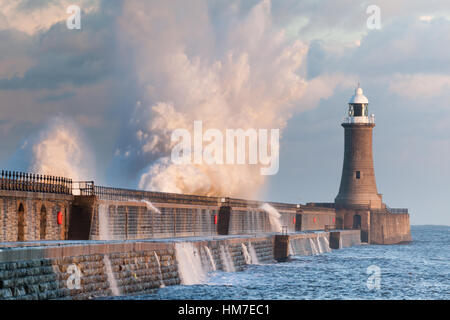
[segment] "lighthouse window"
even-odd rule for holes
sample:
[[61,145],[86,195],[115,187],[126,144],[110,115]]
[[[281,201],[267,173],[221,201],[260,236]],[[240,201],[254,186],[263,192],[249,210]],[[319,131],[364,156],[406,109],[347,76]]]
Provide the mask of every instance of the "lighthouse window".
[[356,171],[356,179],[360,179],[360,171]]
[[357,117],[363,116],[363,105],[361,104],[355,104],[354,107],[354,116]]

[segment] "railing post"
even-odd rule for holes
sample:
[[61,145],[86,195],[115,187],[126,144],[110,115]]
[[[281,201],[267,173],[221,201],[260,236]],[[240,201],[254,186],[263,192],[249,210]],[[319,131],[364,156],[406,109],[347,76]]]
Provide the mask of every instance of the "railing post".
[[20,172],[18,172],[17,175],[17,190],[22,191],[22,176],[21,178],[22,173]]

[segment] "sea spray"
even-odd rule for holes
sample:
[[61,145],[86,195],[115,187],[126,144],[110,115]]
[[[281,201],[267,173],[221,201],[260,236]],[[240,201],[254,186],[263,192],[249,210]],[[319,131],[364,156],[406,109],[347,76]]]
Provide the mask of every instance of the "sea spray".
[[256,252],[252,244],[250,242],[248,246],[248,251],[249,251],[252,263],[253,264],[259,264],[259,260],[257,256]]
[[220,255],[222,262],[223,267],[225,272],[234,272],[236,271],[235,268],[232,258],[229,251],[229,247],[227,246],[220,245]]
[[309,240],[311,248],[311,254],[314,255],[318,254],[318,251],[316,247],[312,238],[309,238]]
[[98,210],[98,214],[99,234],[99,240],[113,240],[109,231],[109,224],[108,209],[108,205],[104,204],[99,204]]
[[251,256],[250,255],[245,244],[243,242],[242,244],[242,251],[244,258],[246,264],[251,264],[252,262]]
[[106,270],[107,277],[109,282],[111,291],[114,296],[119,296],[120,294],[119,288],[118,288],[116,280],[114,276],[110,260],[106,254],[105,254],[103,258]]
[[185,285],[189,285],[203,283],[206,279],[206,273],[203,267],[200,254],[199,253],[192,243],[184,242],[180,242],[175,244],[176,259],[178,263],[178,269],[181,281],[181,283]]
[[319,237],[317,238],[316,239],[318,247],[318,253],[322,253],[324,252],[321,245],[320,239]]
[[161,211],[156,207],[152,204],[153,203],[147,200],[143,199],[141,200],[140,201],[146,204],[148,210],[149,210],[153,211],[157,213],[161,213]]
[[321,237],[320,236],[319,241],[322,240],[324,245],[323,245],[325,253],[326,252],[331,252],[331,249],[329,245],[329,241],[327,236],[326,235]]
[[281,217],[280,213],[273,207],[267,203],[265,203],[261,206],[261,210],[262,209],[268,213],[270,225],[271,225],[271,231],[274,232],[282,232]]
[[135,202],[141,202],[145,204],[147,208],[147,210],[152,211],[157,213],[161,213],[161,212],[158,208],[153,205],[153,203],[148,200],[143,199],[137,200],[139,199],[131,199],[128,201]]
[[207,255],[207,256],[209,259],[210,264],[212,271],[216,271],[217,269],[216,265],[211,252],[209,248],[206,246],[204,246],[204,249]]
[[289,245],[288,249],[289,251],[289,255],[295,255],[295,252],[293,242],[295,241],[291,240],[293,241],[289,241]]
[[161,267],[160,260],[156,252],[154,251],[155,260],[156,260],[158,268],[158,272],[160,281],[160,288],[164,288],[165,286],[164,281],[163,283],[163,279]]

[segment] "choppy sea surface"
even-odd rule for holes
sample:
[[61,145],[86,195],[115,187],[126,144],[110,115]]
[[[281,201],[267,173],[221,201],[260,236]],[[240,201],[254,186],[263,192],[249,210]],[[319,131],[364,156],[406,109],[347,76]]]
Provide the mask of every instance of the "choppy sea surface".
[[159,289],[156,293],[138,296],[116,297],[114,299],[188,299],[204,300],[209,299],[254,299],[258,300],[293,299],[414,299],[450,299],[450,226],[411,226],[413,242],[406,245],[365,245],[337,250],[313,256],[295,256],[290,262],[259,265],[250,265],[242,272],[227,273],[222,271],[210,273],[205,283],[187,286],[183,285],[171,286]]

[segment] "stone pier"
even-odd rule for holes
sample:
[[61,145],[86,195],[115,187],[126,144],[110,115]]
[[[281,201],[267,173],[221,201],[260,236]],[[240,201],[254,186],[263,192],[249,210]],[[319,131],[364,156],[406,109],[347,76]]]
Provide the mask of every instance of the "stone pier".
[[[212,258],[216,270],[227,270],[223,254],[225,250],[229,256],[235,272],[244,270],[249,262],[246,250],[253,250],[259,264],[288,260],[289,255],[302,255],[317,254],[330,251],[325,238],[340,236],[340,244],[355,245],[359,242],[344,240],[350,238],[358,240],[359,230],[334,233],[301,233],[285,235],[270,234],[250,236],[221,236],[198,238],[122,241],[88,241],[28,243],[21,248],[11,243],[0,248],[0,299],[16,300],[77,299],[89,299],[114,296],[114,294],[129,295],[152,293],[162,285],[166,286],[182,284],[176,253],[178,243],[191,243],[196,249],[206,270],[210,267]],[[205,247],[209,252],[208,256]]]

